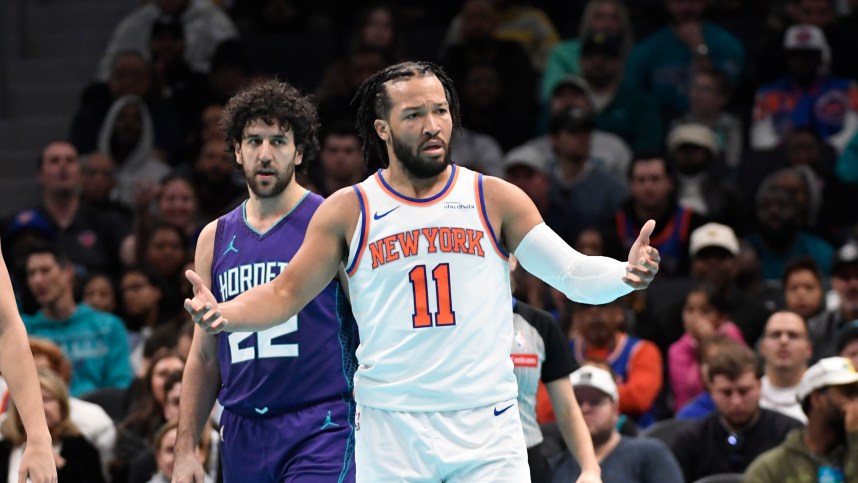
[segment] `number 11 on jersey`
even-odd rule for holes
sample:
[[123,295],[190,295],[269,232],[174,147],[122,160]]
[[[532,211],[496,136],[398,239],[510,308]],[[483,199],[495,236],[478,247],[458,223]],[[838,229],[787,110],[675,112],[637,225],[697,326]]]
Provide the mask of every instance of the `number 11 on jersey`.
[[434,314],[434,326],[451,326],[456,324],[455,313],[452,308],[449,263],[440,263],[431,272],[435,287],[436,303],[437,311],[433,314],[429,312],[429,296],[427,274],[425,265],[417,265],[409,273],[409,280],[412,286],[414,299],[413,328],[433,327],[433,316]]

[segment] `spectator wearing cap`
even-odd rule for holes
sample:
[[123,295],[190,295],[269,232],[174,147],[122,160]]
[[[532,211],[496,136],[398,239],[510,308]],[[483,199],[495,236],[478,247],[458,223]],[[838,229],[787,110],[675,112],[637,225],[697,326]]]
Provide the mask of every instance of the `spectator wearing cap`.
[[711,129],[716,135],[719,150],[725,163],[730,170],[735,170],[739,167],[744,147],[744,127],[741,121],[734,115],[724,110],[732,95],[732,85],[727,76],[718,70],[710,69],[695,70],[692,76],[689,91],[689,110],[685,115],[675,120],[671,128],[681,124],[701,124]]
[[571,108],[555,118],[550,138],[552,147],[551,176],[551,206],[558,211],[551,216],[563,217],[576,225],[570,232],[560,234],[573,241],[580,231],[586,227],[601,226],[609,220],[627,196],[627,188],[623,183],[595,164],[591,158],[591,138],[594,127],[592,116],[581,109]]
[[849,359],[838,357],[831,357],[820,360],[806,371],[798,390],[798,398],[808,418],[807,428],[791,431],[782,444],[760,456],[748,469],[745,474],[746,481],[757,483],[776,483],[792,481],[846,482],[858,481],[858,373]]
[[[549,397],[553,412],[558,422],[558,429],[567,443],[566,447],[587,470],[591,478],[599,476],[599,469],[582,424],[581,413],[573,394],[569,376],[578,367],[566,343],[566,339],[552,315],[513,297],[513,320],[514,338],[510,352],[519,389],[517,400],[527,450],[531,481],[548,481],[551,477],[551,471],[542,445],[544,437],[537,419],[537,405],[540,390],[545,391]],[[510,257],[511,285],[514,293],[521,277],[516,274],[517,259]]]
[[[618,388],[611,375],[607,370],[587,365],[577,370],[570,375],[574,391],[592,439],[597,458],[600,463],[602,481],[631,483],[674,482],[683,482],[681,470],[677,462],[664,443],[655,439],[622,436],[616,428],[620,415],[618,399]],[[551,462],[554,469],[554,482],[567,482],[576,481],[582,470],[570,453],[565,452],[553,458]]]
[[683,470],[685,481],[692,482],[710,475],[722,473],[742,473],[756,457],[781,443],[788,432],[802,426],[799,421],[779,413],[759,407],[760,385],[757,356],[748,348],[737,344],[724,348],[710,359],[708,366],[708,388],[717,408],[715,412],[680,429],[670,445],[671,449]]
[[631,248],[645,222],[650,219],[656,220],[656,227],[649,242],[658,249],[661,257],[660,272],[663,276],[674,277],[688,275],[689,265],[689,234],[704,223],[704,218],[691,209],[679,206],[676,199],[676,179],[673,167],[662,154],[654,152],[649,153],[641,152],[634,157],[628,171],[628,180],[630,195],[613,217],[608,231],[624,247]]
[[672,19],[671,23],[639,42],[632,51],[627,64],[627,80],[655,97],[656,101],[668,118],[676,117],[688,111],[688,90],[691,72],[696,68],[713,68],[725,73],[733,84],[737,81],[743,69],[745,53],[740,41],[724,29],[702,18],[707,2],[703,0],[664,0]]
[[580,37],[562,41],[551,50],[543,75],[541,85],[541,99],[543,104],[548,104],[557,84],[568,75],[581,73],[580,63],[582,40],[592,34],[602,34],[620,38],[622,47],[622,57],[626,58],[634,41],[632,28],[627,7],[621,0],[589,0],[584,8],[578,31]]
[[159,0],[144,4],[126,16],[116,27],[108,43],[98,67],[98,78],[103,80],[107,78],[112,60],[117,53],[126,50],[146,51],[153,24],[162,16],[176,17],[183,27],[185,42],[184,56],[190,66],[196,71],[207,73],[216,48],[223,41],[238,37],[238,31],[232,21],[222,9],[208,0]]
[[740,192],[734,182],[721,174],[725,169],[720,157],[718,140],[714,131],[702,124],[685,124],[674,127],[670,132],[667,140],[670,157],[676,168],[677,174],[677,195],[679,205],[690,208],[713,221],[739,228],[744,217]]
[[793,192],[778,184],[778,172],[764,179],[756,195],[756,229],[746,238],[756,251],[761,263],[763,278],[774,281],[780,280],[786,265],[791,259],[802,256],[811,256],[818,265],[825,276],[831,273],[834,250],[826,241],[803,229],[802,224],[803,218],[800,212],[798,203]]
[[[551,136],[559,126],[559,120],[563,113],[572,108],[577,108],[589,113],[594,114],[593,96],[588,83],[581,77],[577,75],[568,75],[557,83],[552,91],[548,108],[550,117],[548,125],[549,134],[540,136],[527,142],[542,151],[547,159],[553,158],[551,143]],[[590,140],[592,162],[601,167],[615,178],[624,182],[629,162],[632,156],[632,152],[626,143],[620,137],[615,134],[593,128]]]
[[[529,144],[515,148],[504,156],[503,165],[505,174],[504,178],[524,191],[533,201],[543,218],[548,216],[550,199],[549,195],[550,179],[548,161],[542,151]],[[557,220],[565,222],[567,220]]]
[[602,33],[592,33],[583,39],[581,54],[581,74],[591,88],[596,115],[595,122],[600,129],[616,134],[625,140],[634,151],[662,149],[664,136],[663,122],[654,99],[645,91],[634,85],[623,82],[626,56],[624,52],[621,38]]
[[858,129],[858,84],[853,80],[829,75],[827,69],[830,63],[830,49],[821,28],[811,25],[795,25],[787,29],[783,44],[787,54],[788,75],[757,90],[751,132],[751,146],[755,149],[770,149],[782,144],[792,130],[802,127],[811,127],[827,142],[841,152]]
[[834,257],[831,275],[831,285],[839,300],[838,306],[821,313],[808,321],[814,352],[814,360],[832,356],[837,354],[837,338],[840,331],[852,321],[858,319],[858,244],[850,242],[839,248]]
[[761,380],[761,407],[773,410],[807,423],[807,419],[796,397],[802,377],[807,369],[812,353],[812,348],[805,319],[796,313],[787,311],[780,311],[773,314],[766,323],[763,336],[759,344],[759,351],[764,361],[764,374]]
[[740,268],[739,256],[746,256],[746,250],[740,242],[732,228],[719,224],[706,224],[692,231],[689,252],[691,259],[690,278],[666,278],[646,293],[649,320],[636,326],[636,334],[646,339],[656,342],[660,349],[666,352],[669,346],[683,335],[682,313],[687,295],[692,288],[704,282],[712,285],[726,297],[729,319],[739,327],[745,340],[750,346],[754,346],[762,333],[765,321],[779,304],[779,291],[765,287],[748,289],[739,286],[737,282]]
[[5,251],[9,274],[18,305],[18,309],[23,313],[33,313],[38,309],[38,305],[27,287],[25,259],[27,254],[32,246],[40,244],[53,242],[57,236],[56,230],[51,222],[37,210],[27,209],[16,214],[4,231],[2,239],[3,249]]

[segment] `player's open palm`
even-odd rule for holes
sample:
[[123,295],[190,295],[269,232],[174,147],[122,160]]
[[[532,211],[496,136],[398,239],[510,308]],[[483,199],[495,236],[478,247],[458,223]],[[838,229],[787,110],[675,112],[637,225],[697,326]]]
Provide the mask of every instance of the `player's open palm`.
[[185,299],[184,306],[185,310],[191,315],[193,322],[210,334],[216,334],[222,331],[227,325],[227,321],[222,317],[217,305],[217,301],[210,290],[206,287],[197,273],[192,270],[186,270],[185,275],[192,285],[194,298],[192,299]]
[[205,479],[205,473],[202,465],[197,456],[195,451],[185,452],[176,451],[171,481],[173,483],[204,483]]
[[25,446],[18,473],[18,483],[32,482],[33,483],[56,483],[58,480],[54,453],[50,443],[42,445],[33,444]]
[[655,247],[650,246],[650,239],[655,227],[655,220],[649,220],[644,225],[637,239],[632,246],[629,253],[627,273],[624,277],[625,283],[636,289],[644,289],[651,283],[657,273],[659,268],[660,258],[658,251]]

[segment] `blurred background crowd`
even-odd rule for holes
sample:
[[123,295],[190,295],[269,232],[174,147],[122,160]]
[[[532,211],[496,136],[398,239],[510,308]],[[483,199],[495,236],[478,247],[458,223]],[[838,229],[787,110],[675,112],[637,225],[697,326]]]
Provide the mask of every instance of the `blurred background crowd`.
[[[324,196],[360,181],[379,167],[363,160],[351,100],[359,85],[376,71],[402,60],[430,60],[445,67],[461,98],[463,125],[451,144],[455,163],[513,182],[532,198],[548,225],[582,253],[624,258],[647,218],[658,221],[651,242],[662,254],[661,270],[651,288],[600,308],[575,305],[524,272],[516,273],[516,297],[552,313],[579,362],[602,359],[616,375],[620,412],[630,435],[694,407],[706,414],[727,409],[711,390],[707,359],[720,353],[718,344],[737,344],[758,351],[760,389],[744,403],[754,417],[763,405],[805,423],[792,391],[809,363],[838,353],[858,361],[858,269],[858,57],[849,53],[858,43],[858,0],[646,0],[532,1],[499,0],[363,2],[284,0],[22,1],[4,2],[3,68],[0,73],[0,237],[38,363],[46,368],[42,388],[60,400],[68,438],[82,438],[80,458],[94,458],[108,482],[145,481],[169,474],[167,448],[174,439],[180,376],[192,331],[181,305],[189,289],[182,274],[192,263],[199,229],[246,199],[246,189],[228,154],[217,122],[224,103],[241,85],[274,74],[315,97],[321,124],[321,153],[299,177],[299,183]],[[794,311],[800,321],[789,331],[770,329],[771,315],[782,309]],[[203,439],[200,454],[216,478],[217,431]],[[551,424],[550,408],[541,408],[540,421]],[[0,428],[5,442],[21,442]]]

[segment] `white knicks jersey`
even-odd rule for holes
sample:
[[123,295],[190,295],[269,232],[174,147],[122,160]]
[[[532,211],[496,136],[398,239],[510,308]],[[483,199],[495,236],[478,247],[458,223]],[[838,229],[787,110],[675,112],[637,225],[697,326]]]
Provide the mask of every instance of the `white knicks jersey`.
[[360,405],[392,411],[439,411],[469,409],[516,398],[517,386],[509,353],[513,334],[512,309],[507,254],[500,246],[488,221],[482,189],[482,175],[453,164],[449,181],[440,193],[428,199],[413,199],[397,193],[388,185],[380,171],[355,187],[361,206],[361,216],[351,244],[347,268],[352,309],[359,328],[360,344],[357,353],[359,366],[355,375],[355,398]]

